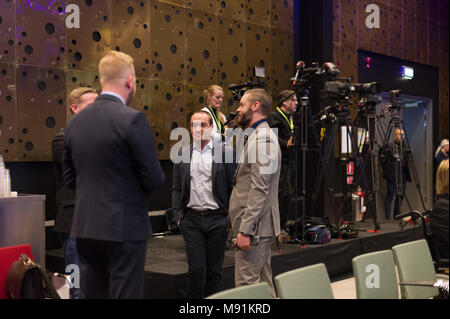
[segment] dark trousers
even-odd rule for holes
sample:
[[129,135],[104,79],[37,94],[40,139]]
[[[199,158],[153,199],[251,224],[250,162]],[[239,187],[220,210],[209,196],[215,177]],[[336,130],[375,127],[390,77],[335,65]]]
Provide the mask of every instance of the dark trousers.
[[292,202],[292,200],[295,196],[294,192],[295,178],[295,171],[292,163],[282,162],[281,167],[279,183],[279,192],[278,194],[279,204],[280,224],[283,229],[285,223],[291,218],[290,213],[290,209]]
[[[395,181],[387,180],[387,192],[385,200],[385,216],[388,221],[391,217],[391,207],[392,201],[394,197],[395,196],[394,209],[394,217],[399,214],[401,209],[402,203],[402,198],[399,198],[401,197],[395,195],[395,187],[396,186]],[[405,194],[406,186],[406,179],[404,175],[403,177],[402,184],[402,188],[403,194]]]
[[188,265],[188,298],[200,299],[217,292],[221,291],[223,282],[222,277],[223,264],[226,245],[228,222],[228,216],[224,214],[215,214],[204,216],[193,213],[188,209],[180,223],[181,230],[186,246],[186,250]]
[[144,271],[146,252],[146,241],[130,242],[115,242],[77,238],[77,246],[80,270],[80,285],[82,297],[89,299],[105,298],[122,299],[135,299],[142,298],[144,275]]
[[[62,243],[62,248],[63,246],[65,265],[67,269],[68,264],[69,265],[78,265],[78,257],[76,245],[76,239],[72,237],[68,236],[70,235],[66,233],[59,233],[59,237]],[[78,299],[79,297],[79,287],[74,287],[70,288],[70,299]]]

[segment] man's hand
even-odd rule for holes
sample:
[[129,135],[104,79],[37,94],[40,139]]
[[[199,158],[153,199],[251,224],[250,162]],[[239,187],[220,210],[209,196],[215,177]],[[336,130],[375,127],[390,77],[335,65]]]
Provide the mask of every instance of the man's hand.
[[236,240],[236,245],[239,249],[244,250],[250,250],[251,248],[251,239],[249,235],[241,234],[243,233],[238,233]]
[[226,125],[228,129],[229,128],[234,128],[236,126],[236,122],[233,120],[232,120]]
[[290,138],[287,143],[287,146],[288,148],[294,146],[295,145],[294,142],[293,137],[290,137]]

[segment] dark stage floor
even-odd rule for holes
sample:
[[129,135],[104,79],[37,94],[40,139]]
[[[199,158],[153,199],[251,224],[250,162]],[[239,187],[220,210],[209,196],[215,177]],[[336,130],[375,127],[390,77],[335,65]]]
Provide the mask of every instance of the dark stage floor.
[[[388,249],[397,244],[423,238],[423,232],[421,227],[408,224],[402,231],[398,221],[386,221],[380,223],[380,232],[376,233],[364,231],[374,229],[372,220],[365,222],[356,222],[353,227],[360,230],[357,238],[341,240],[333,239],[326,245],[307,245],[303,247],[297,244],[281,244],[279,253],[275,244],[273,245],[272,260],[272,267],[274,276],[289,270],[317,263],[325,263],[331,280],[350,274],[352,270],[351,262],[353,257],[370,252]],[[151,238],[147,245],[147,256],[145,272],[144,298],[185,298],[187,274],[187,265],[184,241],[180,234]],[[227,250],[225,254],[224,267],[224,289],[234,287],[234,250]],[[61,271],[61,253],[57,251],[49,251],[47,255],[47,268],[53,271]]]

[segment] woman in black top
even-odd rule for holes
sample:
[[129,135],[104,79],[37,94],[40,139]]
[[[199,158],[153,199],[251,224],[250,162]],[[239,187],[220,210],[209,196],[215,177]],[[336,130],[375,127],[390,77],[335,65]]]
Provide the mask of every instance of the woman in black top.
[[449,207],[449,160],[447,159],[442,161],[438,168],[436,176],[436,190],[437,198],[434,204],[431,219],[431,228],[438,259],[440,260],[449,258]]
[[440,163],[444,160],[450,158],[448,157],[449,149],[449,140],[447,139],[443,139],[440,144],[435,153],[436,168],[437,167],[439,167]]

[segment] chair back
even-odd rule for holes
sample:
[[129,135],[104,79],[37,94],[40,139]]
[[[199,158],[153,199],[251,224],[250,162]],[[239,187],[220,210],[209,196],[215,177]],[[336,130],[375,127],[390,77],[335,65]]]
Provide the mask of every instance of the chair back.
[[[407,281],[422,281],[435,282],[436,278],[435,270],[430,251],[427,243],[425,239],[415,241],[402,244],[392,247],[395,262],[397,267],[400,283]],[[401,290],[402,298],[409,299],[427,299],[438,295],[438,288],[431,287],[409,286],[401,285]]]
[[28,244],[24,244],[22,245],[13,246],[5,247],[0,247],[0,299],[6,299],[7,297],[5,289],[5,283],[6,277],[10,268],[13,263],[19,259],[20,255],[25,253],[33,261],[33,254],[32,256],[31,246]]
[[265,282],[261,282],[255,284],[237,287],[222,291],[209,296],[205,299],[272,299],[272,296],[270,292],[269,285]]
[[283,273],[274,278],[274,282],[278,296],[282,299],[334,299],[330,281],[325,265],[322,263],[304,267]]
[[398,282],[392,250],[385,250],[364,254],[353,258],[352,263],[356,286],[356,294],[358,299],[399,299],[399,291]]

